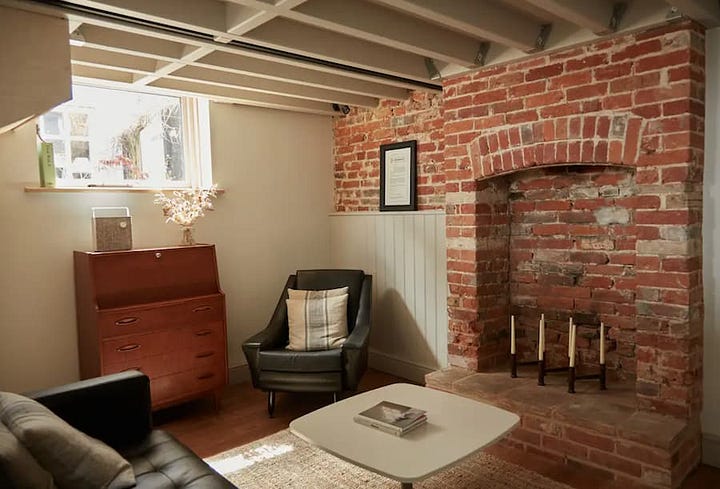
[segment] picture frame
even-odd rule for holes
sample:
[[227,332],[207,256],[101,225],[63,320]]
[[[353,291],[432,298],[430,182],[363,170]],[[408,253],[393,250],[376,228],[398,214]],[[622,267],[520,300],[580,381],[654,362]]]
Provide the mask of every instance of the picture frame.
[[380,211],[417,211],[417,191],[416,187],[417,173],[417,140],[380,145]]

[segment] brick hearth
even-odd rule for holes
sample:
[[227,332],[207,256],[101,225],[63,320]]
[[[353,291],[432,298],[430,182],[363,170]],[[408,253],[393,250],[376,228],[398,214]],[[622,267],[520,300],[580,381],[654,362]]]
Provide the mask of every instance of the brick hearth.
[[[415,94],[406,102],[385,101],[375,110],[356,109],[335,123],[336,209],[341,213],[378,209],[378,145],[417,138],[419,208],[446,208],[449,355],[451,370],[428,376],[428,385],[505,406],[523,415],[523,425],[509,441],[527,450],[610,471],[620,480],[632,480],[658,487],[676,487],[700,459],[699,415],[702,405],[702,324],[701,229],[704,128],[704,32],[698,25],[685,20],[647,31],[627,35],[443,80],[443,95]],[[598,362],[600,321],[607,326],[606,358],[612,375],[608,392],[568,394],[562,386],[538,387],[534,378],[510,380],[508,373],[492,374],[509,360],[509,315],[517,316],[518,352],[524,361],[537,356],[537,325],[541,312],[546,315],[548,361],[551,367],[564,364],[570,316],[578,325],[578,361],[581,368],[592,368]]]
[[426,380],[428,386],[479,400],[521,414],[521,425],[502,443],[561,461],[567,461],[607,472],[618,481],[640,481],[654,487],[678,487],[679,483],[696,464],[699,453],[697,438],[698,427],[680,419],[644,411],[635,409],[635,385],[631,382],[613,383],[609,391],[601,392],[597,390],[597,382],[578,382],[576,395],[567,396],[564,376],[548,376],[546,387],[537,387],[536,370],[520,368],[518,379],[510,379],[508,371],[476,373],[455,367],[427,375]]

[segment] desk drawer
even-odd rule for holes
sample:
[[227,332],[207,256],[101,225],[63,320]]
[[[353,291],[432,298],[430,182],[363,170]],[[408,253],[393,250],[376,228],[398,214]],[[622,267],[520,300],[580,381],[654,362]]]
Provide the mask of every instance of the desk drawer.
[[223,296],[211,296],[168,304],[100,311],[98,315],[100,338],[106,338],[167,329],[171,329],[202,324],[209,322],[222,322],[224,318]]
[[113,358],[114,362],[107,362],[102,369],[102,375],[112,374],[129,370],[138,370],[144,373],[151,379],[194,369],[218,368],[217,366],[225,363],[225,345],[217,345],[212,348],[194,351],[189,349],[181,350],[164,354],[142,357],[124,356]]
[[152,400],[152,404],[155,405],[174,399],[191,395],[196,393],[218,389],[224,386],[226,382],[226,375],[224,361],[207,364],[209,366],[193,368],[192,370],[157,378],[151,380],[150,384]]
[[148,376],[151,380],[163,376],[181,372],[186,369],[189,364],[187,356],[180,352],[170,353],[139,358],[124,358],[120,361],[115,363],[108,363],[103,366],[103,375],[121,372],[129,370],[139,370]]
[[217,322],[213,323],[208,323],[201,325],[184,328],[176,333],[179,335],[178,344],[183,347],[197,352],[210,349],[214,349],[221,345],[225,345],[225,330],[223,322]]
[[224,365],[225,361],[225,356],[224,345],[221,345],[212,349],[196,351],[189,350],[184,352],[185,360],[185,366],[190,365],[194,369],[220,368],[217,365]]
[[106,340],[102,341],[102,357],[104,365],[119,364],[125,364],[143,358],[166,353],[177,350],[176,341],[171,331],[162,331],[158,332]]

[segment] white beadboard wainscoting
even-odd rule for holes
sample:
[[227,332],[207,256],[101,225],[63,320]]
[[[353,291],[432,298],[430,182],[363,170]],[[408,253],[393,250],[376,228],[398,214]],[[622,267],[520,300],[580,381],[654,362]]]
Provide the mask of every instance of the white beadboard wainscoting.
[[330,215],[331,265],[336,268],[357,268],[373,275],[373,321],[370,348],[370,366],[418,382],[424,382],[424,374],[447,366],[447,339],[448,335],[445,215],[443,211],[424,211],[420,212],[394,212],[338,213]]

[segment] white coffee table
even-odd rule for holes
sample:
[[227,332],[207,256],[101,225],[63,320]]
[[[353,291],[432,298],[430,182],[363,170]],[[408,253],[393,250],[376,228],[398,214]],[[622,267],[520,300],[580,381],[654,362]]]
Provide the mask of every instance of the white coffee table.
[[[413,484],[459,462],[501,438],[519,423],[519,417],[511,412],[452,394],[414,385],[398,383],[390,385],[345,399],[298,418],[290,423],[290,431],[301,438],[331,454],[356,465],[400,482],[403,488],[411,488]],[[396,436],[353,422],[354,415],[382,401],[389,401],[426,410],[428,418],[427,424],[401,437]]]

